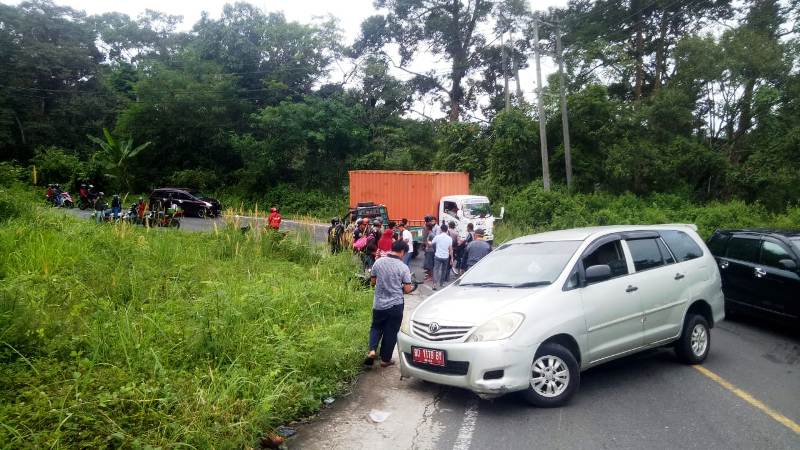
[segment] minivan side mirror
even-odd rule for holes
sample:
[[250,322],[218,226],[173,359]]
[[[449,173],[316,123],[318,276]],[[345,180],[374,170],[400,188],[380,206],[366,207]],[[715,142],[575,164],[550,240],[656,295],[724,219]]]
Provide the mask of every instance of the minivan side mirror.
[[612,274],[610,266],[604,264],[602,265],[594,265],[587,268],[585,272],[586,279],[587,283],[592,283],[606,280],[611,278]]
[[797,264],[794,260],[790,259],[783,259],[779,261],[779,263],[780,267],[785,270],[792,271],[798,270],[797,269]]

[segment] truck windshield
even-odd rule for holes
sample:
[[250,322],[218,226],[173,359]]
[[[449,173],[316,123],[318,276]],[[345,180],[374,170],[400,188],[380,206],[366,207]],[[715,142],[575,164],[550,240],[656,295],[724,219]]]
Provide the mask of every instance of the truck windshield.
[[555,241],[551,242],[538,242],[504,245],[495,250],[488,255],[477,265],[466,273],[459,282],[459,286],[503,287],[519,288],[550,284],[558,278],[565,266],[580,244],[580,241]]
[[488,201],[484,202],[475,202],[465,203],[463,209],[465,217],[469,218],[473,218],[484,217],[491,215],[490,203]]

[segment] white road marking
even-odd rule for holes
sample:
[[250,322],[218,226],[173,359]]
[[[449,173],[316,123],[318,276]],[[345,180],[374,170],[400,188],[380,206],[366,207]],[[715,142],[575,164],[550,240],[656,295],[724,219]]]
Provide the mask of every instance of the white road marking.
[[463,420],[453,447],[453,450],[469,450],[473,434],[474,433],[477,420],[479,402],[477,398],[474,398],[465,411]]

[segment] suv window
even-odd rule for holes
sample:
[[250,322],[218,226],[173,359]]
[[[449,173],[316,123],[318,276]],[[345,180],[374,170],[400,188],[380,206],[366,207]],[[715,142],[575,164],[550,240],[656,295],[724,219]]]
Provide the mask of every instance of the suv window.
[[626,241],[631,252],[635,268],[637,272],[661,266],[665,264],[664,258],[659,247],[659,243],[657,239],[651,238],[646,239],[639,239]]
[[628,274],[628,270],[627,265],[620,241],[616,240],[602,245],[588,255],[584,256],[582,260],[584,269],[594,265],[609,265],[611,269],[612,277],[622,276]]
[[703,253],[701,249],[689,235],[681,231],[671,230],[666,231],[661,231],[660,233],[663,239],[676,258],[678,262],[681,262],[701,257]]
[[734,237],[730,239],[727,249],[726,257],[728,258],[740,260],[754,263],[758,261],[758,257],[760,246],[760,240],[747,238]]
[[710,239],[707,244],[709,249],[713,255],[718,256],[725,256],[726,245],[730,239],[730,235],[718,233],[715,233]]
[[782,268],[778,261],[785,259],[793,259],[791,255],[780,245],[776,243],[768,241],[762,241],[761,258],[761,263],[768,266],[779,268]]

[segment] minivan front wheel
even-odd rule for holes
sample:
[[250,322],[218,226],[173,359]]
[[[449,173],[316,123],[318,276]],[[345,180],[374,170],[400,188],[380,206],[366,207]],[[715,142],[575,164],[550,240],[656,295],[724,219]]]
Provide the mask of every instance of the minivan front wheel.
[[543,407],[555,407],[563,405],[573,396],[577,389],[580,381],[580,374],[577,361],[572,353],[560,344],[554,343],[544,343],[538,350],[532,364],[529,387],[524,393],[526,400],[534,406]]
[[687,364],[700,364],[705,360],[709,352],[711,342],[710,331],[707,320],[701,315],[697,314],[687,317],[682,335],[675,345],[675,350],[679,360]]

